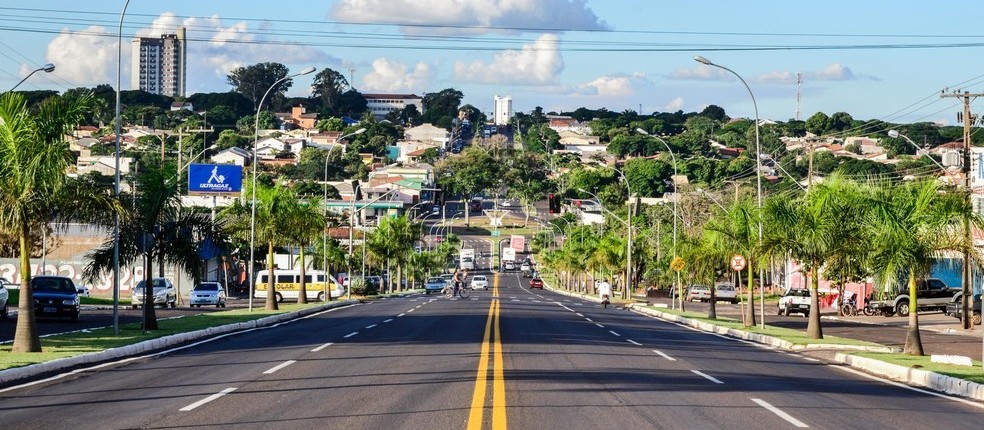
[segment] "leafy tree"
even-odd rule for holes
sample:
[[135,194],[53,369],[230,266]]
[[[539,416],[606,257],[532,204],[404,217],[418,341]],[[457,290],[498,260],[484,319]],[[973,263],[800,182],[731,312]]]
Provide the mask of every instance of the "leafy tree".
[[342,131],[345,127],[345,123],[341,118],[335,117],[331,117],[322,119],[317,122],[316,127],[320,132],[331,131]]
[[338,100],[336,110],[339,115],[347,116],[351,118],[359,118],[362,114],[368,110],[368,102],[362,94],[355,90],[351,90],[351,89],[341,94]]
[[829,126],[830,131],[842,132],[851,129],[853,123],[853,119],[849,113],[843,112],[836,112],[830,117]]
[[823,135],[830,127],[830,119],[824,112],[818,112],[808,118],[805,124],[806,131],[807,131],[816,135]]
[[[289,75],[289,70],[285,65],[273,62],[266,62],[233,69],[227,77],[227,83],[232,86],[235,91],[241,94],[252,102],[253,110],[256,110],[262,97],[273,84],[279,80],[285,78]],[[283,101],[285,92],[292,86],[292,79],[287,79],[270,91],[270,107],[279,107]]]
[[[493,185],[497,183],[501,175],[501,164],[493,157],[482,149],[474,147],[468,147],[459,156],[449,157],[439,162],[435,169],[435,174],[442,189],[461,196],[466,201],[487,190]],[[465,210],[465,223],[469,224],[469,211]]]
[[506,160],[507,167],[504,173],[504,181],[508,188],[508,192],[511,197],[518,199],[526,210],[523,211],[525,215],[524,226],[528,224],[531,208],[534,202],[542,200],[551,186],[548,177],[549,171],[544,161],[545,155],[524,151],[518,151]]
[[634,194],[643,197],[654,197],[667,192],[667,185],[673,172],[672,164],[669,160],[640,158],[630,160],[626,163],[624,172]]
[[422,121],[426,123],[430,123],[438,127],[447,128],[451,127],[454,119],[457,118],[458,111],[463,94],[461,91],[452,88],[448,88],[436,93],[429,93],[424,96],[423,100],[424,112],[422,116]]
[[344,76],[340,73],[330,68],[325,68],[318,72],[315,76],[312,89],[312,97],[320,100],[323,108],[322,112],[329,112],[338,115],[336,108],[342,95],[349,86],[349,84]]
[[216,143],[218,150],[223,150],[235,147],[246,149],[250,143],[251,139],[248,138],[241,135],[234,130],[224,130],[218,134],[219,136]]
[[[203,110],[208,111],[210,116],[214,114],[210,112],[221,105],[233,110],[235,119],[236,118],[255,113],[256,110],[254,102],[239,92],[231,91],[220,93],[197,93],[188,97],[187,101],[193,104],[194,108],[199,111]],[[228,124],[234,124],[234,121]],[[221,126],[225,126],[224,122]]]
[[[322,210],[323,204],[320,199],[314,198],[307,201],[297,200],[288,203],[284,221],[286,239],[288,239],[299,248],[299,270],[300,283],[297,302],[303,304],[308,302],[306,294],[307,284],[305,277],[306,265],[306,250],[321,238],[322,234],[327,226],[326,219]],[[330,297],[330,293],[325,296]]]
[[[136,198],[130,213],[120,225],[119,244],[119,258],[121,264],[130,264],[145,256],[145,285],[143,302],[144,330],[157,330],[159,326],[156,318],[152,280],[154,276],[152,265],[156,261],[181,267],[197,281],[204,270],[207,262],[200,257],[200,251],[207,246],[223,246],[226,237],[214,226],[209,213],[184,210],[182,206],[180,182],[177,176],[152,166],[143,171],[138,179],[140,194]],[[90,254],[91,262],[86,266],[85,273],[88,280],[109,273],[113,268],[114,241],[110,239]]]
[[54,96],[40,103],[35,111],[30,110],[21,94],[9,92],[0,96],[0,230],[17,239],[21,278],[19,308],[12,351],[17,352],[41,352],[41,347],[34,312],[33,290],[31,284],[30,252],[34,240],[53,217],[55,223],[82,222],[92,223],[120,210],[119,206],[104,190],[87,186],[84,181],[70,181],[65,173],[73,161],[64,135],[69,134],[83,118],[92,96],[83,92],[68,98]]

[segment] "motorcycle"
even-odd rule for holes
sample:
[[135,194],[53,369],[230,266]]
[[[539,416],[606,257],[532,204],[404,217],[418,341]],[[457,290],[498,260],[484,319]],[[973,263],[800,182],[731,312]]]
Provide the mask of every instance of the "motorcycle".
[[602,304],[606,309],[609,303],[609,295],[607,294],[603,294],[602,297]]

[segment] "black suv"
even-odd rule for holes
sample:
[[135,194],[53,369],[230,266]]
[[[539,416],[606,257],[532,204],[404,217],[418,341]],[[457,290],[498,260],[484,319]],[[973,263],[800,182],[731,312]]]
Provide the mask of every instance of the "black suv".
[[70,278],[58,276],[36,276],[31,279],[31,284],[33,295],[35,315],[39,317],[66,317],[75,322],[79,321],[80,305],[76,287]]

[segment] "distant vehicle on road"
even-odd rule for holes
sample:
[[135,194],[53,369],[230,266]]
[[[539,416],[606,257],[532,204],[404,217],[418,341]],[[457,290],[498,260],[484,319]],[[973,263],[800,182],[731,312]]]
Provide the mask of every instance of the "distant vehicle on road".
[[[328,274],[329,279],[326,283],[326,275],[324,271],[305,271],[305,289],[307,300],[325,301],[325,291],[326,287],[331,297],[336,298],[345,294],[346,290],[344,286]],[[283,302],[286,298],[295,300],[299,297],[300,283],[300,273],[296,270],[275,270],[275,296],[278,302]],[[254,292],[256,298],[266,298],[269,279],[269,270],[260,270],[257,275]]]
[[506,260],[503,264],[503,270],[507,271],[516,270],[516,265],[514,261],[510,260]]
[[482,289],[487,290],[488,288],[488,280],[486,276],[482,275],[473,276],[470,284],[470,288],[474,290],[478,289]]
[[[169,307],[176,308],[177,296],[176,289],[171,281],[166,278],[153,278],[151,282],[152,286],[152,292],[153,306],[159,305],[163,308]],[[144,296],[145,280],[141,280],[131,292],[131,308],[136,309],[144,306]]]
[[704,302],[709,301],[711,296],[711,292],[709,287],[704,285],[691,285],[687,290],[686,297],[687,301],[697,301]]
[[216,282],[202,282],[195,286],[190,293],[189,298],[190,307],[200,307],[203,305],[212,305],[224,308],[226,305],[226,298],[225,291],[220,283]]
[[450,280],[450,276],[447,280],[441,277],[431,277],[426,280],[425,285],[425,293],[429,294],[433,292],[441,292]]
[[716,301],[727,301],[733,304],[738,303],[737,291],[733,283],[727,282],[720,282],[715,284],[715,297]]
[[788,316],[792,313],[801,313],[806,316],[810,311],[810,293],[808,289],[804,288],[790,288],[780,298],[778,304],[778,314]]
[[[917,302],[920,310],[937,310],[946,312],[948,303],[956,301],[958,296],[962,291],[958,288],[949,288],[942,280],[934,278],[917,280]],[[901,286],[895,291],[886,293],[887,298],[870,302],[869,306],[885,316],[896,314],[907,317],[910,311],[908,289],[907,285]]]
[[33,292],[35,315],[39,317],[66,317],[75,322],[79,321],[80,305],[76,286],[70,278],[59,276],[36,276],[31,279],[31,285]]
[[542,279],[537,277],[538,278],[532,278],[529,283],[531,289],[537,288],[542,290],[544,287]]

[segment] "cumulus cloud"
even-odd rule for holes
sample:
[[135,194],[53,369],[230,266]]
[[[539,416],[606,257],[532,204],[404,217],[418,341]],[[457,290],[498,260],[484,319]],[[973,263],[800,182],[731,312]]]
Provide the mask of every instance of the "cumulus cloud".
[[595,95],[603,97],[626,97],[633,96],[635,92],[630,78],[625,76],[602,76],[588,83],[584,84],[580,87],[582,94],[589,95]]
[[682,109],[684,105],[684,101],[682,97],[677,97],[664,106],[664,111],[669,112],[674,112]]
[[[864,79],[869,80],[878,80],[875,77],[855,74],[850,68],[836,62],[817,70],[801,72],[803,77],[804,81],[846,81]],[[665,77],[672,80],[735,80],[734,76],[727,72],[715,67],[703,65],[692,68],[681,68],[675,70]],[[758,75],[745,78],[750,82],[765,84],[796,84],[797,72],[791,71],[769,71]]]
[[366,90],[385,92],[412,92],[425,87],[430,80],[432,75],[431,68],[426,63],[418,62],[411,71],[406,64],[384,58],[378,58],[372,62],[372,71],[363,78],[363,85]]
[[468,82],[491,84],[506,84],[527,85],[546,84],[552,82],[555,78],[564,68],[564,62],[558,46],[558,36],[551,34],[541,35],[533,44],[524,45],[521,50],[506,50],[495,55],[492,61],[488,63],[478,60],[468,63],[457,61],[454,67],[454,75],[456,79]]
[[[401,29],[407,33],[461,33],[478,34],[490,31],[503,32],[533,32],[571,30],[601,30],[611,28],[586,5],[586,0],[342,0],[335,3],[330,14],[333,19],[348,22],[394,24],[405,26]],[[415,27],[415,25],[426,25],[429,27]]]
[[[219,16],[180,18],[171,13],[164,13],[153,21],[149,27],[140,29],[136,33],[136,37],[158,37],[162,34],[175,33],[177,28],[183,26],[187,28],[188,48],[188,92],[209,91],[219,91],[224,88],[226,75],[236,67],[269,61],[287,64],[339,63],[322,51],[309,47],[274,43],[270,40],[250,33],[248,24],[242,21],[225,26]],[[102,35],[116,35],[102,27],[93,26],[79,31],[64,30],[48,44],[47,60],[56,64],[60,76],[79,85],[91,86],[104,83],[115,82],[116,54],[116,38]],[[132,88],[130,84],[130,40],[124,40],[122,70],[124,89]]]
[[[46,55],[47,61],[56,65],[56,72],[59,76],[76,85],[92,86],[104,83],[115,82],[116,76],[117,43],[116,38],[108,37],[111,33],[104,27],[98,26],[91,26],[85,29],[75,32],[65,29],[48,44]],[[130,52],[123,52],[126,56],[122,73],[125,78],[129,76],[128,60]]]

